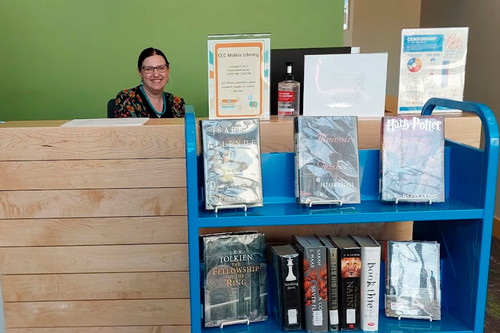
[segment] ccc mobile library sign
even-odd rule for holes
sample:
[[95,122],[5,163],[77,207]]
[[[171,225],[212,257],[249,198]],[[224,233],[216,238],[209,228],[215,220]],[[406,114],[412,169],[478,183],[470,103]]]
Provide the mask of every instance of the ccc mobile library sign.
[[270,91],[270,34],[239,34],[235,35],[216,35],[208,36],[208,73],[209,119],[232,118],[254,118],[269,119],[270,115],[269,101]]

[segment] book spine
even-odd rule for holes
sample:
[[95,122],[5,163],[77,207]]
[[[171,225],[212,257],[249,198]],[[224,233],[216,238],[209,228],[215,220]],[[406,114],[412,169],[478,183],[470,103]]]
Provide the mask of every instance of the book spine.
[[377,331],[378,329],[380,288],[380,268],[381,248],[377,246],[378,247],[362,247],[361,262],[362,262],[361,277],[361,329],[364,331]]
[[341,275],[340,279],[341,309],[341,330],[355,330],[359,328],[360,318],[360,291],[361,283],[360,279],[361,263],[361,253],[360,249],[353,250],[347,249],[340,249],[340,257]]
[[302,301],[300,285],[299,268],[299,256],[290,257],[292,256],[283,256],[279,258],[281,263],[280,266],[281,271],[280,274],[280,280],[277,282],[281,285],[277,288],[281,291],[281,314],[284,331],[297,330],[302,329]]
[[327,294],[327,278],[326,249],[323,247],[312,247],[304,249],[304,254],[303,267],[304,275],[303,279],[304,297],[305,327],[308,332],[324,332],[328,330],[328,321],[327,317],[328,313]]
[[328,268],[329,272],[328,279],[328,296],[329,324],[329,331],[339,331],[339,312],[338,308],[339,306],[338,283],[338,251],[336,247],[332,247],[328,249]]

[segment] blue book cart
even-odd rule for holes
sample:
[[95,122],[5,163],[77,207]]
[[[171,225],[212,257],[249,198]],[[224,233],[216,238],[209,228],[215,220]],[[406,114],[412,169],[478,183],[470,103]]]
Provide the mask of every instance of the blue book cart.
[[306,225],[364,223],[413,221],[413,239],[438,241],[441,245],[441,258],[442,320],[429,322],[425,320],[388,318],[384,313],[384,294],[380,295],[381,312],[378,332],[415,332],[478,333],[483,332],[496,186],[499,151],[499,134],[496,120],[491,110],[483,104],[433,98],[427,102],[421,114],[429,115],[438,106],[475,113],[482,121],[485,141],[483,150],[447,140],[445,157],[446,199],[444,203],[421,204],[407,203],[394,204],[381,202],[379,198],[379,150],[360,150],[361,204],[336,207],[304,207],[296,204],[294,193],[294,153],[262,153],[264,206],[241,210],[205,211],[202,194],[203,182],[203,165],[197,149],[196,122],[193,112],[187,112],[185,122],[186,166],[188,217],[189,268],[192,332],[255,332],[262,333],[281,332],[271,314],[265,322],[221,328],[203,328],[202,282],[200,259],[199,236],[204,228],[252,227],[273,226],[286,232],[286,227],[292,225]]

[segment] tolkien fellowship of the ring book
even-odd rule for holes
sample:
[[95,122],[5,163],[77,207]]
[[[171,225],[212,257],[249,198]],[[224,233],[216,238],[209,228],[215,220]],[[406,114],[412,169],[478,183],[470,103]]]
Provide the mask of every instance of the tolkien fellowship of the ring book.
[[269,276],[269,291],[271,302],[271,312],[283,331],[292,331],[302,329],[303,312],[302,311],[302,295],[300,275],[301,264],[298,253],[291,244],[279,245],[274,245],[268,244],[268,264],[270,268],[268,272]]
[[386,251],[386,285],[385,312],[388,317],[407,318],[411,318],[427,320],[441,320],[441,293],[440,270],[440,244],[432,241],[388,241]]
[[218,120],[201,120],[205,187],[205,208],[211,210],[221,207],[239,206],[244,205],[248,207],[263,205],[262,182],[260,150],[259,119],[222,119]]
[[444,149],[444,120],[442,116],[387,116],[382,119],[381,154],[381,200],[385,201],[434,202],[445,202]]
[[355,243],[352,239],[347,236],[328,236],[334,245],[338,247],[338,264],[340,268],[339,273],[340,307],[340,324],[341,330],[355,330],[359,328],[360,322],[360,306],[361,272],[362,268],[361,257],[361,247]]
[[357,116],[299,116],[294,119],[295,143],[296,193],[298,204],[331,203],[341,204],[346,203],[360,203],[360,197]]
[[327,278],[328,272],[327,268],[326,247],[317,239],[313,236],[293,236],[292,242],[299,252],[302,263],[302,273],[301,275],[303,287],[304,324],[305,328],[308,332],[324,332],[328,331],[328,283]]
[[204,327],[212,327],[244,321],[254,322],[267,320],[267,281],[266,242],[264,234],[256,232],[236,232],[232,233],[221,233],[201,236],[202,268],[204,279],[203,283],[204,291],[203,295]]

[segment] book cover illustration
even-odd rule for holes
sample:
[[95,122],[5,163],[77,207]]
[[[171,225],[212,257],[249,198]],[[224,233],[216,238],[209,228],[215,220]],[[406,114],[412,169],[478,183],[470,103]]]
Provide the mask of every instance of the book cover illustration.
[[328,307],[329,331],[339,331],[340,326],[339,325],[340,320],[339,317],[339,310],[338,273],[339,269],[338,264],[338,249],[331,241],[327,236],[316,236],[326,248],[327,253],[328,285]]
[[271,302],[272,313],[283,331],[301,330],[303,317],[302,308],[302,292],[300,282],[300,272],[301,264],[298,253],[291,244],[279,245],[272,245],[268,244],[268,266],[270,266],[269,273],[269,291]]
[[440,270],[440,244],[436,242],[426,241],[390,241],[387,243],[386,264],[386,288],[385,311],[387,316],[401,318],[411,318],[431,320],[441,320],[441,293]]
[[204,272],[204,297],[203,302],[205,327],[212,327],[219,326],[223,323],[248,319],[251,322],[267,320],[267,282],[266,243],[264,234],[255,232],[240,232],[238,233],[224,233],[201,236],[201,244]]
[[324,332],[328,330],[328,293],[327,276],[328,274],[326,260],[326,248],[313,236],[293,236],[293,243],[300,253],[302,261],[302,273],[301,275],[303,288],[304,320],[305,329],[309,332]]
[[323,203],[335,203],[339,204],[360,202],[360,190],[358,144],[357,117],[351,116],[301,116],[294,119],[296,167],[296,195],[300,204]]
[[361,288],[360,301],[361,305],[360,320],[360,328],[364,331],[378,331],[379,321],[380,278],[381,262],[381,245],[371,236],[362,236],[352,235],[350,236],[361,248]]
[[201,120],[205,186],[205,208],[209,210],[217,209],[218,207],[245,206],[250,207],[263,205],[259,123],[258,119],[224,119],[220,120]]
[[340,324],[341,330],[355,330],[359,328],[360,324],[360,306],[361,272],[362,268],[361,255],[361,248],[353,240],[346,236],[329,236],[334,245],[338,247],[338,253],[340,272],[339,278],[340,302]]
[[434,202],[445,202],[444,149],[444,120],[442,116],[387,116],[382,119],[381,156],[381,200],[385,201]]

